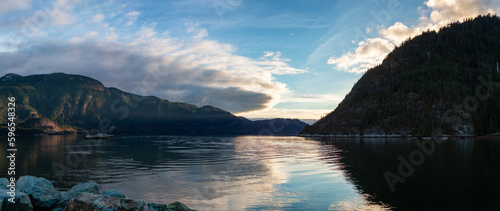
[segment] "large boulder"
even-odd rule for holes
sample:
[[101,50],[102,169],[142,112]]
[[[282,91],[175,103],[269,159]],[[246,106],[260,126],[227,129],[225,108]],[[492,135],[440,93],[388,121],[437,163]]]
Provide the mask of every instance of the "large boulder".
[[107,196],[93,194],[91,193],[81,193],[71,200],[70,200],[65,209],[67,211],[77,210],[80,211],[92,211],[96,210],[105,211],[114,211],[118,210],[135,211],[149,211],[147,204],[144,200],[140,200],[126,199]]
[[107,196],[119,198],[126,198],[125,194],[119,191],[113,190],[108,190],[110,191],[105,191],[101,194],[104,196]]
[[8,200],[12,197],[8,193],[9,190],[0,188],[0,210],[5,211],[31,211],[33,210],[33,206],[31,202],[30,197],[25,193],[17,191],[15,193],[14,203],[12,203]]
[[59,200],[54,208],[64,208],[68,202],[76,196],[81,193],[90,193],[99,194],[99,187],[97,183],[93,182],[86,182],[88,183],[83,183],[75,185],[71,189],[66,192],[61,192],[61,196]]
[[19,178],[19,179],[16,185],[18,191],[28,194],[34,207],[37,208],[47,209],[51,207],[58,201],[60,196],[58,191],[54,189],[52,182],[44,178],[40,178],[32,176],[23,176]]

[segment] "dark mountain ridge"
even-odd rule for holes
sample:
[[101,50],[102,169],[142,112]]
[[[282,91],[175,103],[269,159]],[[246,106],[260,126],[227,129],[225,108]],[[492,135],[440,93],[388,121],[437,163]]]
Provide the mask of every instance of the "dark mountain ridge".
[[[132,134],[137,133],[181,135],[257,135],[265,128],[271,127],[269,120],[266,125],[261,122],[254,122],[242,117],[238,117],[219,108],[208,106],[199,107],[190,104],[178,102],[172,102],[152,96],[141,96],[125,92],[115,88],[106,88],[100,81],[84,76],[59,73],[24,76],[10,73],[0,78],[0,99],[5,99],[12,96],[16,97],[17,133],[75,133],[76,131],[87,132],[91,130],[98,130],[107,132]],[[278,119],[280,124],[284,124],[283,128],[273,134],[290,135],[295,135],[305,127],[305,123],[293,120]],[[0,123],[3,133],[6,133],[7,113],[7,101],[0,102]]]
[[335,110],[314,124],[305,128],[300,135],[399,135],[428,136],[435,135],[478,136],[500,132],[500,75],[497,68],[500,60],[500,18],[491,14],[450,24],[438,32],[429,31],[406,41],[392,51],[381,64],[367,71],[354,86]]

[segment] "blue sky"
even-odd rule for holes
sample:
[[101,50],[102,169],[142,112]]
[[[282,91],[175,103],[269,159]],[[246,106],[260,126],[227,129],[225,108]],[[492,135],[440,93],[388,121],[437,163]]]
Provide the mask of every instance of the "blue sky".
[[337,0],[289,0],[285,1],[247,0],[182,0],[108,1],[58,0],[52,1],[4,0],[0,13],[0,75],[11,72],[23,75],[58,72],[86,75],[98,79],[108,86],[143,95],[153,95],[173,101],[182,101],[200,106],[210,104],[249,118],[269,118],[280,117],[308,119],[316,119],[333,110],[367,69],[381,62],[385,55],[404,40],[428,29],[436,30],[449,23],[482,14],[500,12],[500,2],[485,0],[430,0],[426,1],[408,0],[365,0],[357,1]]

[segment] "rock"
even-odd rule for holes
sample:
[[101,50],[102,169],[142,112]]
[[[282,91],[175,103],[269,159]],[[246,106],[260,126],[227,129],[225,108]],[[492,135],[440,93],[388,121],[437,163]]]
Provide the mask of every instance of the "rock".
[[102,195],[107,196],[119,198],[126,198],[125,194],[121,192],[114,190],[110,190],[108,191],[104,191],[102,194]]
[[44,178],[40,178],[32,176],[23,176],[19,178],[19,179],[16,185],[18,191],[28,194],[31,200],[32,205],[37,208],[50,208],[58,201],[60,196],[58,191],[55,190],[52,183],[48,180]]
[[143,200],[125,199],[107,196],[98,195],[90,193],[81,193],[71,200],[70,200],[65,209],[65,210],[70,211],[74,210],[83,211],[95,211],[93,210],[108,211],[122,210],[133,211],[144,211],[149,210],[147,203]]
[[0,210],[5,211],[31,211],[33,210],[33,206],[30,199],[29,195],[25,193],[17,191],[15,193],[14,203],[9,202],[8,199],[12,197],[7,193],[9,190],[0,188]]
[[61,197],[57,203],[55,207],[56,208],[64,208],[68,202],[72,199],[77,195],[81,193],[90,193],[99,194],[99,187],[97,183],[93,182],[86,182],[88,183],[84,183],[78,184],[72,187],[69,191],[61,193]]
[[177,202],[172,203],[167,206],[167,209],[171,209],[177,211],[195,211],[195,210],[190,209],[185,205],[181,203],[176,201]]
[[168,207],[168,206],[164,204],[162,204],[150,203],[148,206],[151,211],[175,211],[171,209],[166,208]]
[[9,180],[6,178],[0,178],[0,189],[8,189],[7,186],[9,184]]
[[162,204],[150,203],[148,206],[151,211],[196,211],[191,209],[190,209],[185,205],[179,202],[175,202],[168,205]]

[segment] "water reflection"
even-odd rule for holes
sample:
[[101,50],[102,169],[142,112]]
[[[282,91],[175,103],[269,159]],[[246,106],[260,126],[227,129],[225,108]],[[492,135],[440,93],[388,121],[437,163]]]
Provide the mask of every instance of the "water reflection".
[[[82,181],[97,181],[103,190],[118,189],[131,198],[139,198],[158,203],[169,203],[177,200],[199,210],[410,210],[456,208],[495,208],[495,192],[499,187],[500,147],[499,140],[453,140],[436,145],[435,151],[418,166],[410,176],[394,185],[395,192],[391,191],[383,174],[388,171],[398,174],[399,156],[407,159],[417,148],[415,141],[396,139],[339,139],[286,137],[196,137],[146,136],[118,137],[110,140],[91,141],[75,136],[47,136],[43,137],[18,137],[18,175],[34,175],[49,178],[59,188],[64,190]],[[0,177],[6,177],[6,159],[0,159]],[[6,148],[5,143],[0,142],[0,156],[5,156]]]
[[[369,201],[382,202],[397,210],[498,210],[500,206],[497,202],[500,185],[500,140],[490,139],[477,139],[451,140],[440,143],[436,143],[434,152],[424,156],[424,160],[416,163],[421,165],[414,165],[414,170],[409,177],[402,177],[405,181],[394,184],[395,189],[393,193],[384,175],[388,171],[398,175],[401,162],[400,157],[410,162],[410,155],[415,156],[413,161],[418,161],[415,151],[422,151],[417,145],[417,140],[385,139],[356,139],[346,140],[344,139],[315,139],[340,149],[340,160],[335,162],[342,162],[342,169],[349,181],[351,181],[361,193],[369,195]],[[402,169],[409,172],[407,168]]]
[[[44,137],[20,137],[18,143],[19,153],[18,157],[19,175],[34,175],[49,178],[59,188],[64,190],[82,181],[97,181],[103,190],[115,189],[122,191],[131,198],[141,198],[151,202],[166,203],[178,200],[200,210],[347,210],[367,208],[376,209],[382,207],[365,199],[369,195],[360,195],[342,174],[343,164],[338,162],[341,158],[339,154],[340,150],[334,146],[320,141],[294,137],[179,137],[161,136],[119,137],[106,141],[90,141],[74,136],[46,136]],[[6,145],[0,145],[0,153],[5,153]],[[1,166],[7,166],[6,160],[0,159]],[[4,167],[0,171],[2,176],[6,174]]]

